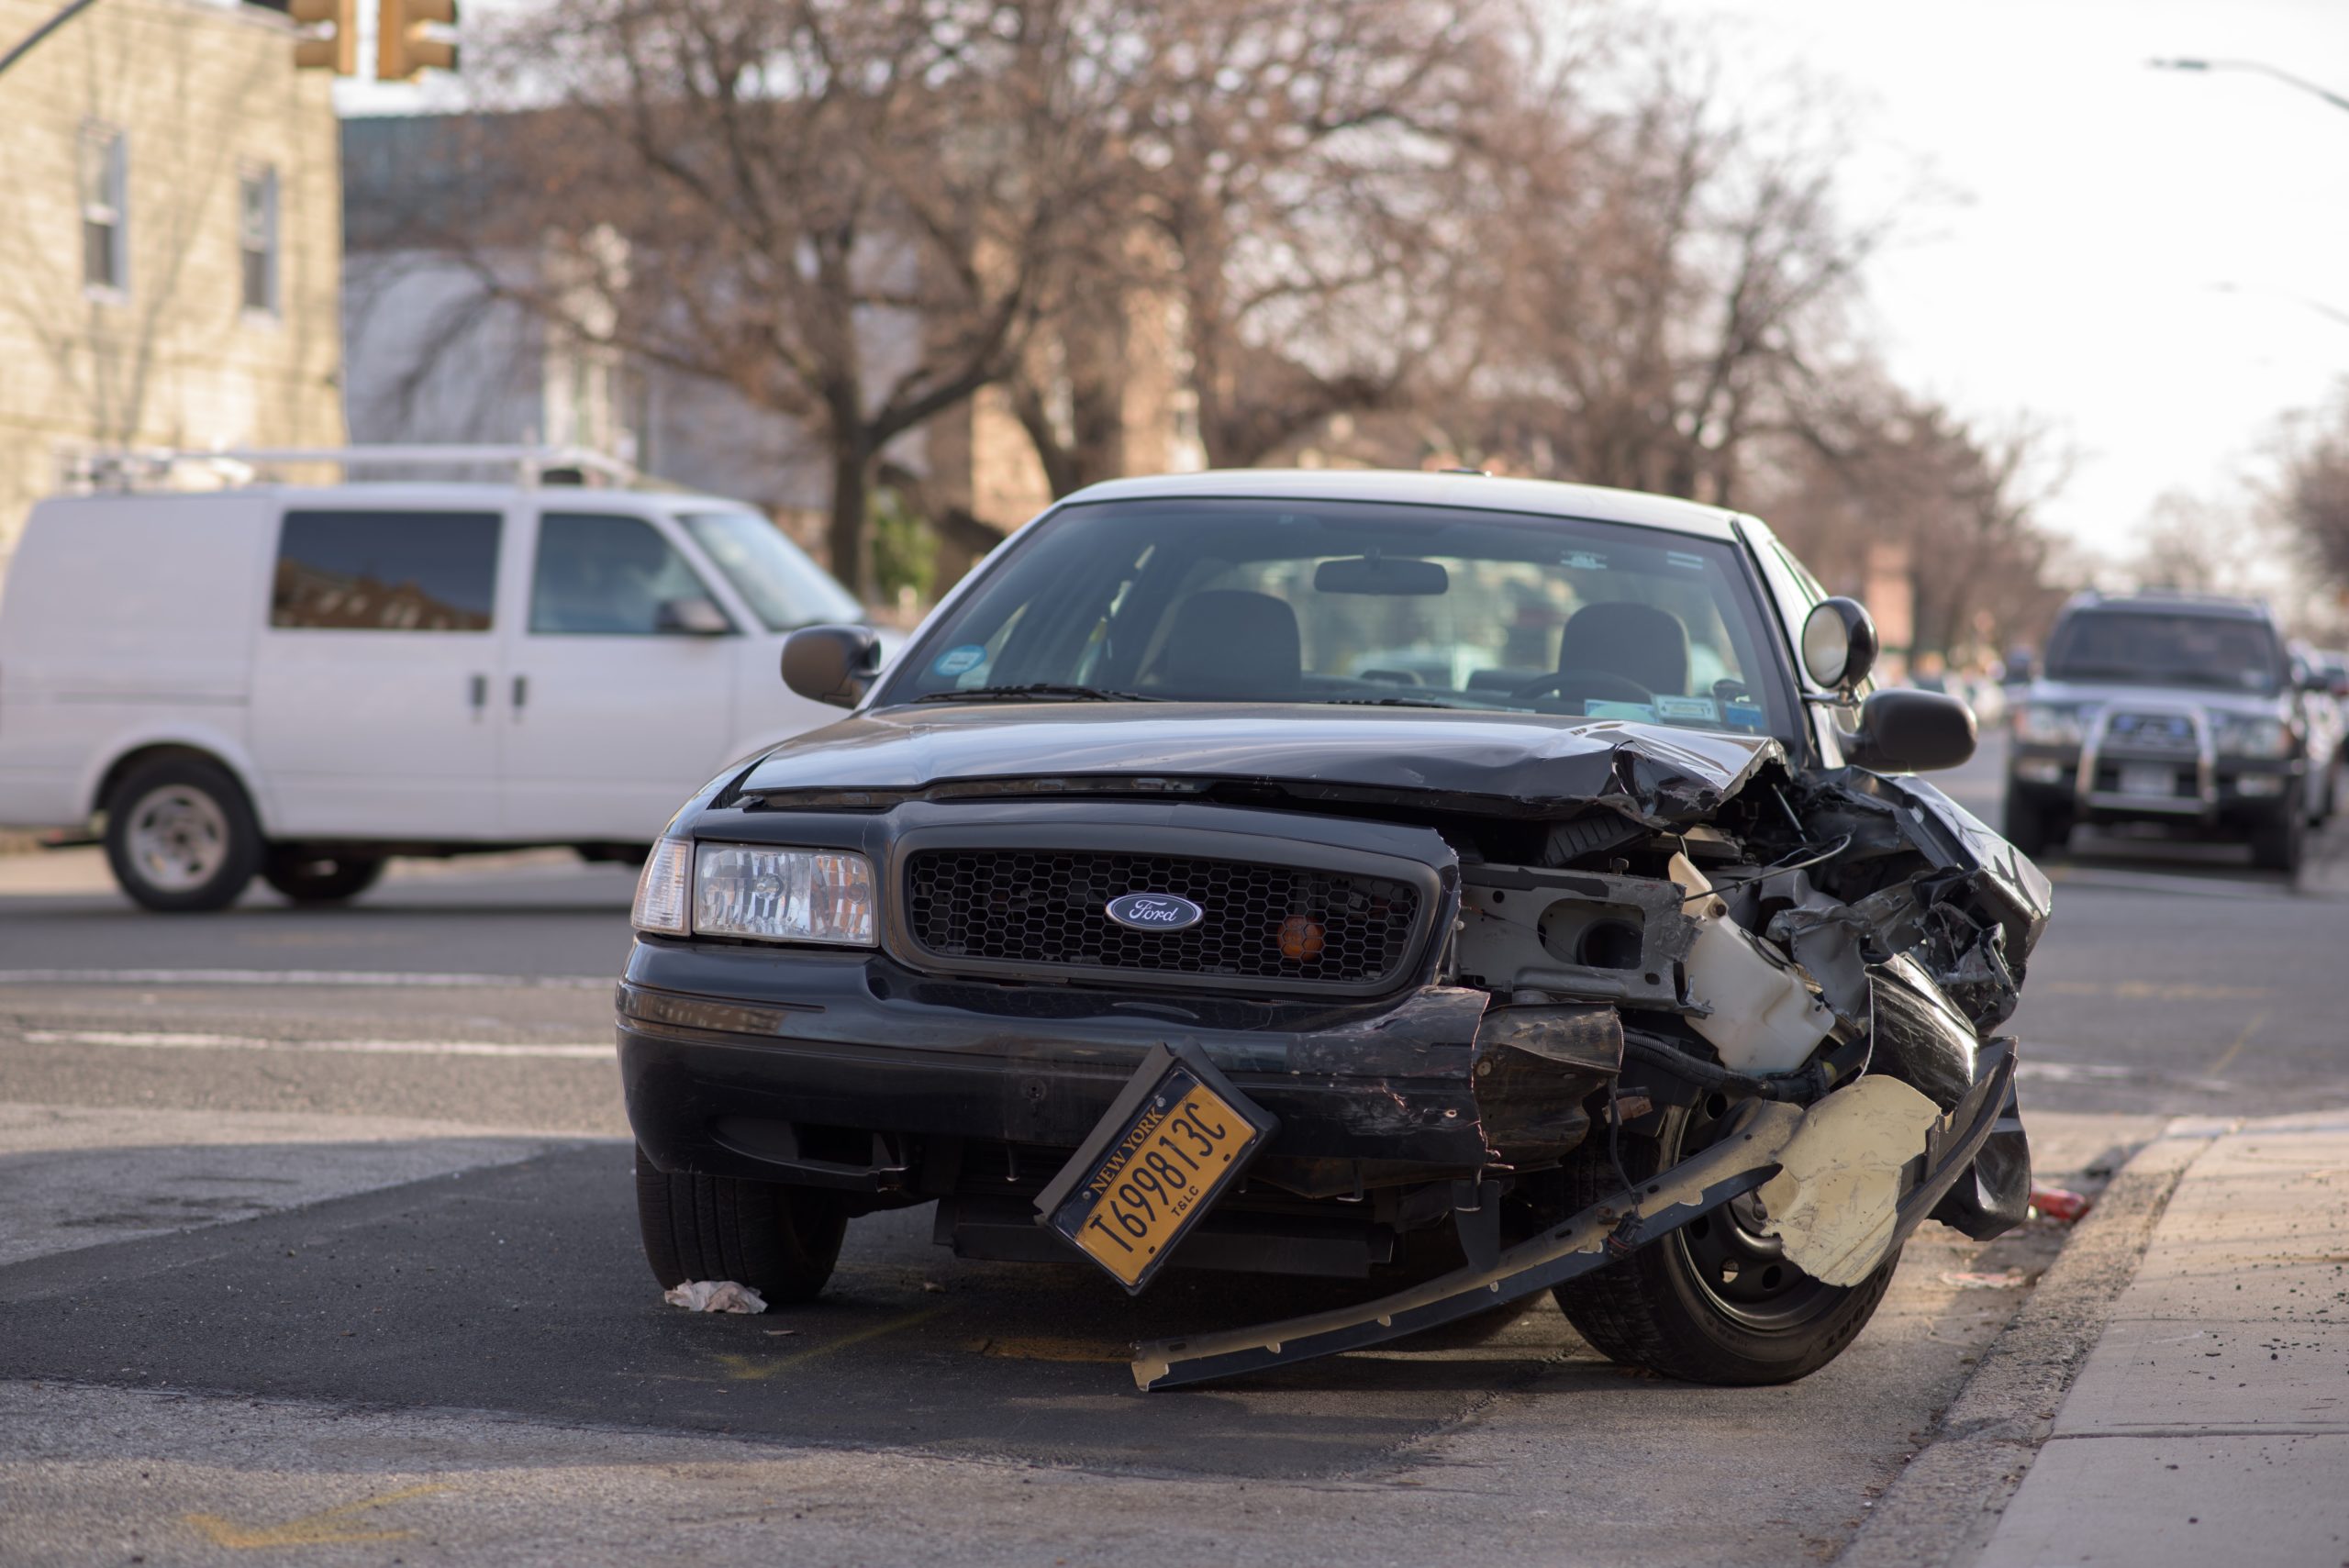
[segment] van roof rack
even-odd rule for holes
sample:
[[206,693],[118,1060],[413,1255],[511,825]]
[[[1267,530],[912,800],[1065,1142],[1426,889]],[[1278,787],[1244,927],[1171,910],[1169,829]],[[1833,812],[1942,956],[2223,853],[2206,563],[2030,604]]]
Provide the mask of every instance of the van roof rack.
[[624,486],[642,483],[643,475],[627,462],[584,447],[514,444],[387,444],[337,447],[105,449],[72,455],[64,464],[63,481],[72,488],[118,490],[169,486],[181,465],[208,468],[215,478],[231,485],[261,483],[254,470],[291,464],[334,464],[343,468],[345,483],[382,483],[414,478],[417,470],[461,468],[511,469],[513,482],[526,486],[597,482]]

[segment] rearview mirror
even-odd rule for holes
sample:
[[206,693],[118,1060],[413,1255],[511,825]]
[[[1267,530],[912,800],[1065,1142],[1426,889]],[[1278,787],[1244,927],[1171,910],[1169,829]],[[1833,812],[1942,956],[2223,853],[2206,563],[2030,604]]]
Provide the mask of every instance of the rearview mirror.
[[1847,694],[1864,682],[1873,666],[1879,649],[1876,632],[1867,610],[1854,599],[1840,596],[1824,599],[1809,613],[1801,631],[1801,652],[1805,672],[1818,686]]
[[656,628],[659,632],[700,636],[719,636],[733,630],[731,623],[721,607],[707,597],[691,596],[662,601],[656,611]]
[[1442,563],[1412,558],[1390,558],[1375,555],[1324,561],[1318,566],[1314,578],[1315,591],[1327,594],[1412,596],[1442,595],[1448,591],[1449,573]]
[[878,666],[879,636],[872,628],[853,625],[827,625],[803,628],[790,634],[783,644],[780,659],[782,679],[790,691],[807,699],[842,707],[853,707],[862,700]]
[[1897,688],[1875,692],[1862,706],[1859,731],[1842,738],[1845,759],[1850,764],[1880,773],[1923,772],[1959,766],[1974,756],[1978,738],[1975,714],[1962,700],[1939,693]]

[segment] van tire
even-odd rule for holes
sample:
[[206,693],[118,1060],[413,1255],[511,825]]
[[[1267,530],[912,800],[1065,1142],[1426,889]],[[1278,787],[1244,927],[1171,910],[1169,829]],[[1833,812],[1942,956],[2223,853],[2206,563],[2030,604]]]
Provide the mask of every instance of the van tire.
[[386,864],[384,856],[315,856],[291,846],[272,846],[266,853],[261,873],[269,886],[296,905],[312,905],[345,901],[365,891],[379,879]]
[[634,1154],[640,1236],[651,1270],[665,1290],[693,1280],[734,1281],[757,1290],[772,1306],[812,1300],[829,1281],[844,1235],[847,1215],[838,1194],[808,1187],[727,1177],[659,1172],[640,1144]]
[[238,781],[224,768],[202,756],[176,753],[133,765],[106,797],[106,853],[114,876],[127,895],[149,910],[171,913],[220,910],[236,901],[261,868],[265,849],[250,805]]

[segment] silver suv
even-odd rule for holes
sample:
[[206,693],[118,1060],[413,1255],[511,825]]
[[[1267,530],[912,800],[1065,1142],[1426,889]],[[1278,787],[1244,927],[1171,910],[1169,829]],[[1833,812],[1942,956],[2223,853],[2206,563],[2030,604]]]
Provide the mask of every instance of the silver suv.
[[2154,823],[2197,839],[2247,838],[2259,866],[2294,873],[2302,860],[2307,828],[2331,809],[2332,747],[2320,743],[2311,760],[2310,704],[2330,700],[2320,682],[2288,656],[2283,636],[2267,609],[2256,602],[2171,592],[2152,592],[2127,596],[2079,595],[2065,607],[2051,636],[2043,668],[2011,711],[2005,833],[2016,846],[2035,858],[2060,851],[2075,824]]

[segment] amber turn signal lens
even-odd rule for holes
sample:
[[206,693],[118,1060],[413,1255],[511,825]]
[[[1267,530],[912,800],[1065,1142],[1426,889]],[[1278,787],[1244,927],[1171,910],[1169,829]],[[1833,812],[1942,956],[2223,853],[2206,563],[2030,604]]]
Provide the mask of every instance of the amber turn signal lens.
[[1325,928],[1321,923],[1301,916],[1291,916],[1284,922],[1280,929],[1279,941],[1284,957],[1291,962],[1302,962],[1319,957],[1325,946]]

